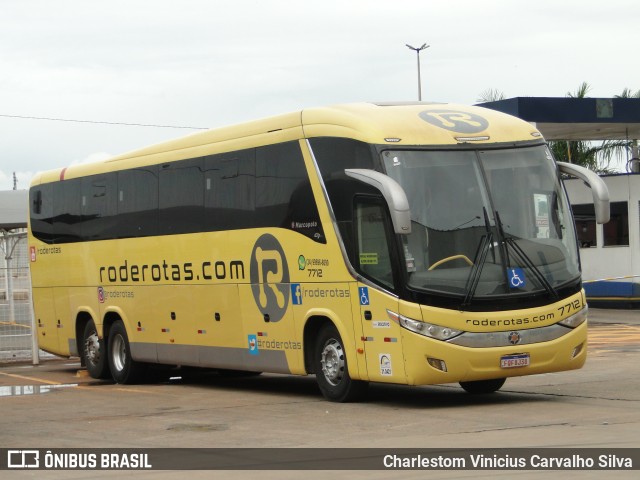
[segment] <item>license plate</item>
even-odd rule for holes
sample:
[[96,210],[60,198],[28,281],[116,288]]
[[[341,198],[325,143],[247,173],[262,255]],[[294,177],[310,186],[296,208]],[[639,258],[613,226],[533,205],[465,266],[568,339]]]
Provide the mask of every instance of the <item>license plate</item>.
[[500,368],[512,368],[528,366],[530,365],[530,354],[517,354],[515,355],[509,355],[501,357],[500,364]]

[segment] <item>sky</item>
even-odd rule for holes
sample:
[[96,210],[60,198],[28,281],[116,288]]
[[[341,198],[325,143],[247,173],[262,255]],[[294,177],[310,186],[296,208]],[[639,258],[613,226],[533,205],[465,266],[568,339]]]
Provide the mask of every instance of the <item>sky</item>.
[[365,101],[396,101],[418,100],[416,53],[405,46],[430,45],[421,54],[422,100],[474,104],[487,89],[497,89],[508,98],[520,96],[564,96],[586,81],[591,85],[590,97],[612,97],[625,89],[640,90],[640,65],[637,48],[640,16],[636,0],[539,0],[532,2],[513,0],[385,0],[0,0],[0,190],[12,189],[14,171],[19,189],[26,189],[35,172],[98,160],[197,131],[184,127],[213,128],[316,106]]

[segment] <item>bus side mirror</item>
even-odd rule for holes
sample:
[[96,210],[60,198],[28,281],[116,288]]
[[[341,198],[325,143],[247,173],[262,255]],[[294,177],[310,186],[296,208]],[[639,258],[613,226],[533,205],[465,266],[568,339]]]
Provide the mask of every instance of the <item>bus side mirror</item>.
[[607,187],[603,180],[594,172],[583,167],[577,165],[564,162],[557,162],[561,172],[577,177],[585,181],[592,191],[596,221],[597,223],[602,224],[607,223],[610,218],[610,207],[609,192]]
[[394,230],[396,234],[407,235],[411,233],[411,224],[409,203],[404,189],[394,180],[390,177],[382,173],[368,169],[345,169],[345,175],[372,186],[380,191],[385,199],[388,205]]

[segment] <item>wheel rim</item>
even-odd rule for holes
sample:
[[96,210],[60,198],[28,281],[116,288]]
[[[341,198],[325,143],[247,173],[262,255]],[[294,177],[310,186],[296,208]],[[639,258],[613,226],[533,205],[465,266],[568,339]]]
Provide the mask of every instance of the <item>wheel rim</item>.
[[342,346],[337,340],[331,338],[325,345],[321,354],[321,361],[322,371],[327,382],[334,386],[338,385],[342,379],[345,367],[344,354]]
[[127,353],[126,350],[126,346],[124,340],[122,336],[118,334],[114,337],[112,345],[112,358],[114,367],[119,371],[123,370],[125,366]]
[[96,332],[94,330],[85,340],[84,348],[86,361],[89,362],[93,365],[99,364],[101,357],[100,346],[100,342]]

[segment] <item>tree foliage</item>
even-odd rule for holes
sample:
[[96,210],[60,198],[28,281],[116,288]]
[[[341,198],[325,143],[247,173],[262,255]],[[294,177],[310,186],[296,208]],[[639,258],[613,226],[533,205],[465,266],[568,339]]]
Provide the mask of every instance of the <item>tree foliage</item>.
[[[605,140],[600,142],[588,141],[550,141],[549,146],[557,160],[577,164],[589,169],[600,174],[615,173],[610,163],[615,159],[620,158],[624,158],[628,151],[630,144],[628,141],[620,140]],[[567,92],[566,96],[572,98],[586,98],[592,87],[586,82],[583,82],[575,92]],[[629,98],[636,95],[640,95],[640,90],[634,94],[626,87],[621,95],[615,95],[619,98]]]
[[482,92],[477,100],[479,102],[492,102],[506,99],[504,93],[496,89],[488,88]]
[[615,95],[615,98],[640,98],[640,89],[635,92],[632,92],[629,88],[625,88],[621,94],[619,95]]
[[[556,160],[580,165],[600,174],[615,173],[610,163],[616,159],[626,159],[629,152],[630,142],[623,140],[604,140],[600,142],[590,141],[549,141],[549,146],[555,156]],[[488,88],[481,93],[478,102],[492,102],[506,99],[504,93],[496,89]],[[586,82],[582,82],[574,92],[567,92],[566,96],[570,98],[587,98],[592,87]],[[640,98],[640,89],[634,92],[630,88],[625,88],[620,95],[615,95],[615,98]]]

